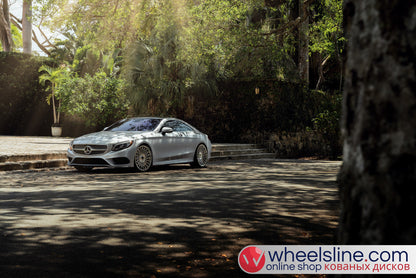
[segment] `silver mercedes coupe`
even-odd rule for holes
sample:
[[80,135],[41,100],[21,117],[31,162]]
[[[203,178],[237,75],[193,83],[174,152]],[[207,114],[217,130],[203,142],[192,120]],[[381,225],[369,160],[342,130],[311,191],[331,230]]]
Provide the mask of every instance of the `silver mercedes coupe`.
[[206,167],[211,154],[211,143],[207,135],[199,131],[194,127],[187,123],[181,120],[173,118],[139,117],[135,118],[130,118],[121,120],[106,128],[100,132],[88,134],[74,139],[70,144],[67,154],[69,166],[73,166],[80,171],[88,171],[95,167],[130,167],[142,172],[149,170],[153,166],[160,165],[190,163],[195,167]]

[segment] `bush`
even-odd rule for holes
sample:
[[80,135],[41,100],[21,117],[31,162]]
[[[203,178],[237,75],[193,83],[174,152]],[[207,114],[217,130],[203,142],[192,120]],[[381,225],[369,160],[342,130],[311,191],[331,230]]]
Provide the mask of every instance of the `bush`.
[[20,53],[16,53],[0,52],[0,95],[1,99],[0,106],[0,134],[6,135],[50,135],[50,127],[52,123],[52,111],[45,101],[47,94],[39,83],[38,79],[39,75],[38,70],[42,64],[50,64],[52,63],[48,58],[32,56]]
[[326,106],[323,106],[323,111],[317,114],[312,120],[313,125],[313,129],[317,132],[322,135],[324,147],[330,151],[324,154],[334,159],[342,154],[342,146],[340,130],[341,104],[342,96],[337,94],[329,98]]
[[108,76],[103,72],[99,72],[92,76],[87,74],[83,77],[73,77],[68,79],[60,85],[58,95],[61,95],[62,107],[62,111],[75,115],[83,119],[88,126],[98,129],[105,127],[122,118],[126,117],[129,106],[129,102],[125,94],[123,79],[118,79],[112,76]]
[[[325,108],[330,100],[326,94],[309,90],[305,85],[274,80],[256,81],[230,80],[219,82],[217,87],[219,92],[216,96],[192,95],[194,113],[185,113],[187,108],[191,106],[188,102],[183,103],[184,108],[174,112],[174,116],[181,117],[198,127],[205,132],[216,142],[259,142],[264,141],[268,134],[280,132],[296,132],[305,130],[313,124],[312,119]],[[255,93],[258,87],[258,94]]]
[[272,134],[269,138],[269,145],[267,146],[269,150],[275,152],[277,158],[288,158],[311,157],[321,157],[329,151],[327,147],[322,145],[323,139],[321,134],[315,131],[309,130],[310,131],[306,131],[294,132],[281,132],[278,134]]

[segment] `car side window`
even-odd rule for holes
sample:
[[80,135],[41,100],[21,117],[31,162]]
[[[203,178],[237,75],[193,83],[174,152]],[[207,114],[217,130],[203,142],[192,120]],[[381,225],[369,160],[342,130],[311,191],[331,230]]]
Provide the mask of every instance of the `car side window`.
[[172,120],[167,122],[163,125],[166,127],[171,127],[174,132],[181,132],[192,131],[192,128],[191,128],[187,125],[181,122]]

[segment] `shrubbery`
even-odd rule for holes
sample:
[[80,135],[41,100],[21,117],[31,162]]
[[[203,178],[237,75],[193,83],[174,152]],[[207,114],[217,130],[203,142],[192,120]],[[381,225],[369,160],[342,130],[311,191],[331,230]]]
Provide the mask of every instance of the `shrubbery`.
[[127,116],[129,106],[129,102],[125,94],[124,83],[122,79],[118,79],[103,72],[98,72],[92,76],[87,74],[83,77],[73,77],[69,78],[62,83],[58,89],[58,93],[62,102],[62,111],[72,115],[75,115],[83,119],[87,125],[95,128],[100,129],[118,120]]
[[52,113],[50,108],[45,101],[47,94],[39,83],[38,78],[39,75],[38,70],[42,64],[50,64],[50,60],[42,57],[38,57],[17,53],[12,53],[0,52],[0,95],[1,99],[0,104],[0,134],[5,135],[13,134],[24,135],[49,135],[52,118]]

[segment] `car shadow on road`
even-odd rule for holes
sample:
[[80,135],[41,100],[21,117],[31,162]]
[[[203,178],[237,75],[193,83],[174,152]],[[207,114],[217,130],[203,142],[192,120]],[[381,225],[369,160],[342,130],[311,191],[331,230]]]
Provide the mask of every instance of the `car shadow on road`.
[[238,268],[237,257],[239,252],[245,245],[266,244],[332,244],[336,228],[338,211],[338,193],[335,183],[335,177],[339,164],[306,164],[281,162],[259,161],[214,164],[205,169],[192,169],[188,166],[165,167],[146,173],[134,173],[124,170],[97,170],[85,175],[67,171],[12,174],[9,183],[1,188],[0,203],[1,214],[0,219],[1,236],[0,271],[2,277],[211,277],[243,277],[247,275]]
[[[74,170],[74,172],[77,172],[81,174],[105,174],[126,173],[136,173],[141,174],[134,168],[107,168],[103,167],[105,168],[95,168],[90,171],[86,172],[85,172]],[[149,169],[148,172],[168,171],[172,171],[188,169],[193,169],[197,170],[197,168],[191,167],[190,164],[177,164],[175,165],[168,165],[154,166]]]

